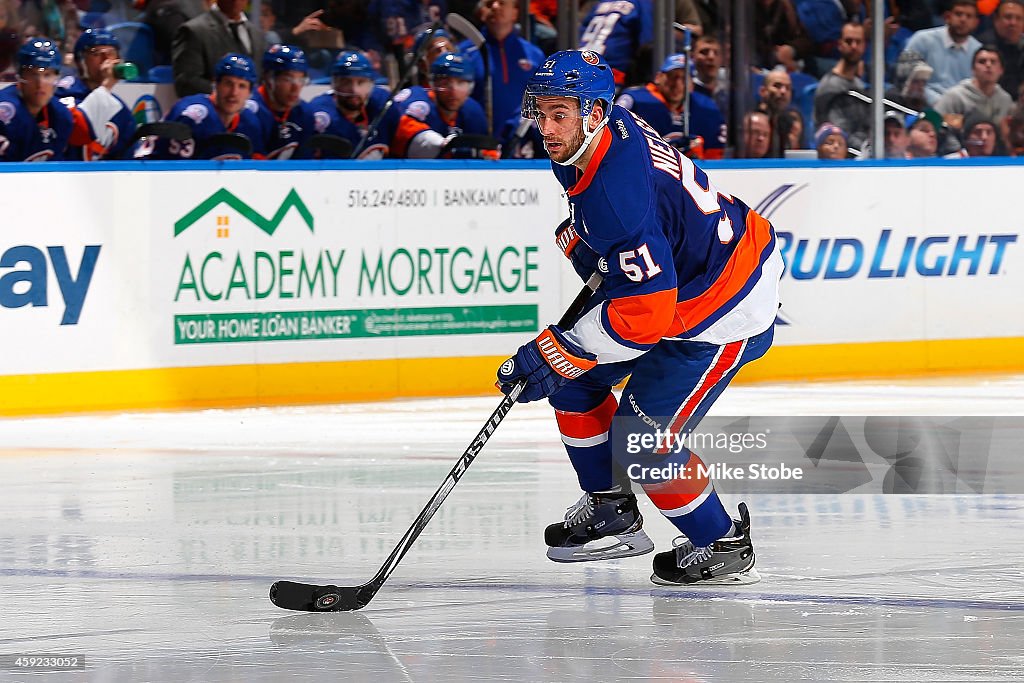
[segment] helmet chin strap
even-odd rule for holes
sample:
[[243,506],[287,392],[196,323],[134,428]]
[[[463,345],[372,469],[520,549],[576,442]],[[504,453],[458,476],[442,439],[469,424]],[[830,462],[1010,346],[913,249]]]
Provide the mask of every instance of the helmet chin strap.
[[578,150],[566,161],[556,161],[554,162],[564,166],[573,165],[584,153],[588,148],[593,139],[602,129],[610,118],[606,115],[599,124],[591,131],[586,133],[587,119],[583,119],[581,124],[584,129],[584,139]]

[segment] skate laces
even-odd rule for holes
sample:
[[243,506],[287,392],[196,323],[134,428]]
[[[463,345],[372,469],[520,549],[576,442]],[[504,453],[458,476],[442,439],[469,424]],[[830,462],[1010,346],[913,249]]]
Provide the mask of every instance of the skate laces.
[[584,493],[580,500],[572,506],[568,508],[565,517],[564,527],[569,528],[577,524],[588,517],[592,516],[594,509],[593,503],[589,493]]
[[714,553],[713,546],[697,547],[685,536],[678,536],[673,541],[673,545],[676,555],[676,563],[679,568],[684,568],[691,565],[710,560]]

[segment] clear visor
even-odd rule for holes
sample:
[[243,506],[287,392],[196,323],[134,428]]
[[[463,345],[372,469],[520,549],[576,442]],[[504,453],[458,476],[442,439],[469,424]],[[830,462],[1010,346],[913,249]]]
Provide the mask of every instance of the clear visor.
[[59,75],[58,71],[41,67],[24,67],[20,69],[18,79],[23,82],[39,82],[47,84],[52,84],[57,82]]
[[474,82],[462,79],[447,77],[438,77],[433,80],[433,87],[436,92],[450,92],[455,94],[468,96],[473,88]]

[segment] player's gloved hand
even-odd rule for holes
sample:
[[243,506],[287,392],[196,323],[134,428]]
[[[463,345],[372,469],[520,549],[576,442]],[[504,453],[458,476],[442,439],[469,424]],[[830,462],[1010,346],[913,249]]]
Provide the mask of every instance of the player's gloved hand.
[[555,238],[556,244],[570,261],[574,269],[584,281],[588,280],[591,274],[599,269],[600,255],[594,251],[584,242],[579,237],[571,220],[567,217],[556,229]]
[[517,402],[524,403],[539,400],[555,393],[570,380],[578,378],[597,365],[596,357],[569,340],[557,326],[552,325],[547,328],[535,339],[522,346],[514,356],[502,363],[497,373],[499,389],[507,395],[519,379],[526,379],[526,385],[517,398]]

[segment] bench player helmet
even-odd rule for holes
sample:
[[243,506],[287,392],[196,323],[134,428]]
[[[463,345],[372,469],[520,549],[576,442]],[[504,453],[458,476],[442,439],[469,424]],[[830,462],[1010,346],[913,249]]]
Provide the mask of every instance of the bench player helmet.
[[350,50],[339,53],[332,66],[331,73],[333,77],[341,77],[366,78],[372,80],[376,79],[377,73],[365,55],[359,52]]
[[39,37],[31,39],[19,48],[16,58],[16,64],[19,69],[28,68],[59,71],[62,65],[62,59],[56,43],[46,38]]
[[295,71],[308,74],[309,69],[307,60],[304,51],[296,46],[284,44],[274,44],[264,54],[262,62],[264,73],[276,72]]
[[473,70],[461,54],[453,53],[445,53],[435,59],[430,68],[432,78],[447,77],[455,78],[471,82],[475,80],[475,75]]
[[[547,59],[528,81],[522,103],[522,117],[535,120],[538,113],[536,103],[537,97],[572,97],[578,100],[585,140],[578,151],[561,165],[571,165],[582,155],[595,135],[605,126],[609,118],[615,91],[614,75],[611,68],[601,55],[589,50],[564,50],[555,53]],[[598,101],[603,101],[604,117],[592,130],[588,130],[588,119]]]
[[91,48],[101,46],[113,46],[120,54],[121,48],[121,44],[115,35],[105,28],[91,28],[82,32],[76,41],[74,47],[74,54],[75,58],[80,60],[85,52]]
[[223,77],[230,76],[241,78],[247,81],[255,87],[257,80],[257,74],[255,65],[251,59],[247,56],[235,53],[230,53],[225,56],[216,64],[215,71],[215,80],[219,80]]

